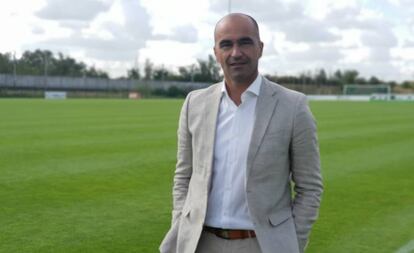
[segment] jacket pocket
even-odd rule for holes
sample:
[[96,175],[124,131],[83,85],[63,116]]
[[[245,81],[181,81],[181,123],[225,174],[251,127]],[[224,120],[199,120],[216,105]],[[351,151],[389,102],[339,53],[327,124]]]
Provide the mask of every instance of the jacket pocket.
[[275,227],[281,224],[285,221],[292,217],[292,211],[289,209],[282,209],[278,211],[269,215],[268,219],[270,224]]

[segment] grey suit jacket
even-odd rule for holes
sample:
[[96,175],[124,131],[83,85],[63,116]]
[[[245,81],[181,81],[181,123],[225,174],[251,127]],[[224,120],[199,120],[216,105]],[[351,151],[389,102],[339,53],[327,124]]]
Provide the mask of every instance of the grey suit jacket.
[[[247,159],[247,175],[246,192],[248,207],[262,253],[275,253],[273,252],[292,253],[303,252],[308,240],[311,227],[317,218],[323,188],[320,170],[320,161],[315,122],[307,104],[305,95],[285,88],[264,78],[262,84],[256,106],[256,117]],[[211,180],[216,123],[221,95],[220,88],[221,82],[207,88],[191,92],[187,97],[182,108],[179,121],[177,161],[173,189],[173,214],[171,227],[160,246],[160,253],[194,253],[201,234],[206,213],[207,203]]]

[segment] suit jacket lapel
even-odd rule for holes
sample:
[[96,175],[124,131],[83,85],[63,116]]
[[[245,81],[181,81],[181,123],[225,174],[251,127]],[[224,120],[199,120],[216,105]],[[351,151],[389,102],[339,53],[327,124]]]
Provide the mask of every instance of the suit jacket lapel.
[[276,91],[276,87],[263,78],[261,86],[259,95],[257,100],[255,112],[256,112],[255,121],[250,143],[247,160],[247,175],[249,175],[253,162],[258,150],[270,120],[273,114],[278,101],[278,99]]
[[202,134],[203,146],[202,150],[203,154],[202,157],[206,158],[203,162],[204,167],[207,178],[210,178],[213,164],[213,157],[215,138],[216,125],[219,108],[220,103],[221,99],[221,88],[222,82],[214,87],[212,92],[207,95],[204,101],[203,116],[202,114],[203,120],[202,119],[203,124],[202,127],[203,129]]

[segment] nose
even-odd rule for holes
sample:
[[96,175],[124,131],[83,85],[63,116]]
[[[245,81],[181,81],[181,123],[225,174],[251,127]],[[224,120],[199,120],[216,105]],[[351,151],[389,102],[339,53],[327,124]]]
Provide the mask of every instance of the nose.
[[238,57],[242,55],[241,49],[236,45],[235,45],[232,50],[231,55],[233,57]]

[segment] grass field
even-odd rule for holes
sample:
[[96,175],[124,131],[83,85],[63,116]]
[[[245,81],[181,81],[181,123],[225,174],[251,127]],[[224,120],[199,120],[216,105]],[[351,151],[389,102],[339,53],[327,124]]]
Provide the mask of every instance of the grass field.
[[[0,252],[157,252],[158,245],[169,226],[170,220],[172,178],[175,161],[177,119],[182,100],[77,100],[55,101],[19,99],[0,99]],[[318,122],[325,190],[320,217],[313,231],[308,252],[318,253],[393,252],[414,239],[414,103],[380,102],[312,102],[311,106]]]

